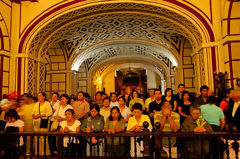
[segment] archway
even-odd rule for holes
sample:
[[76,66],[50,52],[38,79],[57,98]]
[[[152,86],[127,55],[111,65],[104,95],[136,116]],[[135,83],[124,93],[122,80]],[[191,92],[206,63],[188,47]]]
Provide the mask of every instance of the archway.
[[[19,49],[19,53],[25,50],[30,54],[36,57],[40,62],[48,56],[47,51],[57,44],[61,50],[57,54],[62,52],[61,56],[63,56],[65,61],[65,71],[60,69],[55,71],[51,70],[46,71],[57,74],[64,73],[65,80],[60,82],[65,83],[66,92],[70,94],[71,86],[74,86],[71,74],[71,68],[77,69],[85,59],[90,64],[94,64],[93,61],[103,57],[99,53],[92,54],[89,48],[95,48],[92,50],[103,47],[104,44],[124,41],[126,44],[130,41],[136,42],[141,41],[149,44],[152,43],[158,46],[169,51],[165,59],[170,61],[175,67],[174,60],[179,62],[178,67],[172,68],[180,78],[179,82],[185,81],[189,78],[192,83],[191,89],[197,89],[201,84],[206,83],[212,86],[213,84],[212,74],[216,69],[214,61],[214,49],[201,50],[201,43],[215,40],[213,34],[207,21],[199,13],[183,4],[175,1],[148,3],[144,3],[140,1],[120,3],[111,3],[107,2],[103,4],[94,3],[87,6],[74,4],[74,9],[67,11],[56,18],[40,29],[38,33],[33,36],[29,34],[33,28],[29,30],[28,34],[23,35]],[[193,71],[193,64],[198,63],[200,59],[204,61],[208,59],[206,66],[214,65],[213,69],[207,75],[198,64]],[[188,48],[191,52],[189,56],[185,56],[183,51],[187,42]],[[184,69],[190,70],[191,77],[184,79]],[[190,58],[191,64],[184,64],[182,58]],[[156,56],[161,57],[163,54],[155,53]],[[198,53],[192,58],[191,54]],[[208,53],[206,58],[205,55],[206,50]],[[97,57],[93,59],[90,55]],[[115,53],[110,51],[109,54]],[[31,43],[27,42],[31,39]],[[23,47],[25,43],[27,47]],[[76,64],[76,67],[71,67]],[[46,81],[50,83],[47,78]],[[179,7],[183,9],[181,11]],[[174,77],[171,79],[174,81]],[[48,64],[52,65],[53,63]]]

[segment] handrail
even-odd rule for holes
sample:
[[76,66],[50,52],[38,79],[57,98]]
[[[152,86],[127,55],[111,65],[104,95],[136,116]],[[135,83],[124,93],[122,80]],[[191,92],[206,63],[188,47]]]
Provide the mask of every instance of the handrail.
[[111,137],[118,136],[116,137],[126,136],[130,137],[131,136],[141,136],[156,135],[164,137],[197,137],[195,136],[202,137],[240,137],[240,132],[207,132],[203,133],[187,132],[176,132],[178,133],[170,132],[128,132],[124,132],[112,134],[110,134],[103,132],[94,133],[78,132],[80,133],[72,132],[68,133],[60,132],[18,132],[10,133],[0,132],[0,135],[5,135],[32,136],[84,136],[89,137],[96,136],[100,137],[107,136],[113,136]]

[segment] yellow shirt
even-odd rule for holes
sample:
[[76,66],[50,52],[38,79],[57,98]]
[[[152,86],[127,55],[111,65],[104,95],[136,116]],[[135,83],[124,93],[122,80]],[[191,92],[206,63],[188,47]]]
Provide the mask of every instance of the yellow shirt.
[[[40,106],[40,114],[45,114],[46,116],[46,118],[52,115],[52,109],[50,103],[47,101],[46,100],[42,106]],[[39,102],[35,103],[33,111],[33,114],[39,114]]]
[[151,97],[150,97],[146,99],[145,102],[145,109],[146,107],[149,111],[149,104],[155,100],[155,97],[152,101]]
[[127,131],[134,127],[135,125],[140,124],[138,125],[143,126],[143,122],[147,121],[149,124],[148,130],[149,129],[151,131],[152,131],[152,127],[151,122],[149,116],[145,115],[142,115],[141,119],[139,123],[136,121],[135,116],[129,118],[128,124],[127,127]]

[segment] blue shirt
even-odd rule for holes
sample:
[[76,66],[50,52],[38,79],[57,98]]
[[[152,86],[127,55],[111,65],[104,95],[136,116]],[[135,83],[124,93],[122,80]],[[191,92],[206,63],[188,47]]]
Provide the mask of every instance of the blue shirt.
[[214,125],[220,126],[220,119],[224,119],[224,114],[222,110],[222,109],[217,106],[213,104],[203,104],[205,105],[201,105],[201,114],[206,121],[208,121],[209,124]]

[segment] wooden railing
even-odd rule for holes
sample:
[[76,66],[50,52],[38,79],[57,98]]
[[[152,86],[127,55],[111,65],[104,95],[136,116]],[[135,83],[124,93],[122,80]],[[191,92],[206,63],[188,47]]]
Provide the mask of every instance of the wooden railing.
[[[158,158],[154,154],[155,150],[154,142],[152,142],[153,138],[159,137],[164,138],[162,137],[166,137],[171,144],[172,137],[187,139],[185,138],[195,139],[200,139],[201,142],[203,138],[204,139],[208,139],[209,141],[214,138],[220,141],[220,139],[224,140],[227,146],[225,148],[226,154],[226,158],[230,158],[229,146],[228,145],[229,141],[233,142],[233,148],[235,153],[234,158],[238,158],[238,152],[239,146],[238,141],[240,137],[240,132],[223,132],[201,133],[192,133],[180,132],[176,133],[168,132],[150,132],[144,131],[140,133],[127,132],[114,134],[100,133],[87,133],[83,132],[77,133],[73,133],[51,132],[26,132],[8,133],[0,132],[0,137],[7,137],[20,136],[25,137],[30,136],[31,142],[30,140],[31,146],[31,157],[39,155],[34,152],[34,137],[37,137],[37,141],[41,135],[44,139],[44,157],[46,157],[46,143],[47,137],[52,136],[56,136],[57,140],[57,158],[62,158],[63,154],[63,141],[64,137],[82,137],[86,138],[95,137],[102,137],[103,142],[106,143],[109,139],[113,141],[113,137],[128,139],[124,141],[127,148],[128,147],[125,157],[131,157],[131,154],[129,153],[130,143],[131,140],[134,141],[134,156],[137,157],[136,152],[136,147],[137,139],[140,135],[143,139],[143,143],[144,148],[143,153],[143,157],[153,157]],[[184,158],[184,153],[179,151],[186,151],[179,148],[177,158]],[[104,151],[103,156],[106,157],[108,156],[108,149],[105,143],[104,147]],[[167,147],[169,148],[169,153],[168,157],[170,158],[172,157],[171,152],[171,147]],[[220,151],[219,155],[221,158],[224,154]],[[2,140],[0,140],[0,144],[4,144]],[[201,150],[204,146],[202,142]],[[213,143],[218,147],[218,143]],[[92,156],[92,151],[90,151],[90,156]],[[21,155],[25,156],[25,152]],[[91,145],[91,139],[89,144]],[[120,139],[119,142],[120,144]],[[22,154],[17,154],[20,155]]]

